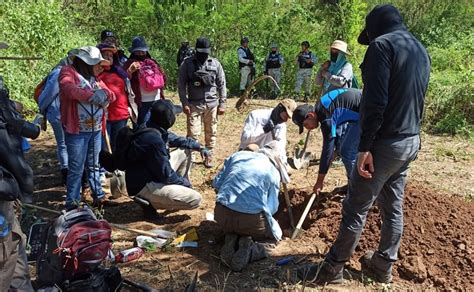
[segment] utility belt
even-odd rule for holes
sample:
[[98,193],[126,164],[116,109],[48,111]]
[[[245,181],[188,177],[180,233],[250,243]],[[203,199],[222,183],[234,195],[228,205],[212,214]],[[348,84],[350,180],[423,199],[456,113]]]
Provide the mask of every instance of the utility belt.
[[240,62],[239,63],[239,69],[240,69],[247,66],[249,67],[253,67],[253,63],[251,66],[251,64],[247,64]]
[[268,69],[272,69],[281,68],[281,65],[279,61],[267,61],[266,64],[266,68]]

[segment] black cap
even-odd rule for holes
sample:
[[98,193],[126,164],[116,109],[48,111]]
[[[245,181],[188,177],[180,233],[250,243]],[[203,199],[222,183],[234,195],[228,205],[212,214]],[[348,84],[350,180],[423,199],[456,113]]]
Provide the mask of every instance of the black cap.
[[304,121],[307,117],[309,113],[314,111],[314,110],[313,106],[306,104],[301,105],[297,106],[293,113],[292,120],[299,128],[299,134],[303,133],[304,129],[303,123]]
[[246,43],[250,42],[249,41],[249,38],[245,36],[245,38],[244,36],[241,40],[241,44]]
[[204,37],[201,37],[196,40],[196,44],[195,46],[196,52],[209,54],[211,51],[211,43],[209,39]]
[[173,126],[176,120],[175,113],[175,107],[173,103],[169,100],[162,99],[164,100],[158,100],[154,102],[150,110],[150,121],[155,125],[162,128],[167,130]]
[[102,42],[106,39],[110,37],[112,37],[116,38],[115,34],[110,30],[107,29],[102,31],[100,37]]
[[378,5],[373,8],[365,18],[365,27],[361,32],[358,37],[358,42],[363,45],[369,45],[370,41],[375,38],[381,35],[385,31],[391,27],[391,31],[400,28],[404,28],[402,16],[401,17],[400,13],[397,8],[390,4]]
[[305,46],[309,48],[310,47],[310,43],[308,41],[304,41],[300,44],[303,46]]

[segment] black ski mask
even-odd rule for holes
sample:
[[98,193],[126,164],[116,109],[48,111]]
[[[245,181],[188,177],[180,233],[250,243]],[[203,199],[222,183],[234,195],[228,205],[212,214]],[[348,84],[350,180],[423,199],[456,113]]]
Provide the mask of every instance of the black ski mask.
[[336,62],[338,57],[339,53],[338,51],[334,52],[332,51],[331,50],[330,55],[331,62]]
[[204,62],[208,59],[209,53],[196,52],[195,55],[196,55],[196,59],[201,63],[199,64],[204,64]]
[[282,104],[279,104],[278,106],[273,109],[269,120],[268,121],[264,126],[263,129],[265,133],[267,133],[273,130],[275,126],[284,122],[282,118],[281,117],[281,113],[287,110],[285,108]]

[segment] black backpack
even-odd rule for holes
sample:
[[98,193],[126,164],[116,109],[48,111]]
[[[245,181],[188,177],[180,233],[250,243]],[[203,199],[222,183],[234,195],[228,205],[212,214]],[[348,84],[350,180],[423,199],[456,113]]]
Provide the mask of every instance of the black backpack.
[[113,266],[109,269],[99,268],[92,272],[87,274],[85,274],[80,277],[73,280],[68,280],[64,282],[61,286],[61,291],[66,292],[113,292],[121,290],[123,280],[121,276],[120,272],[118,268]]

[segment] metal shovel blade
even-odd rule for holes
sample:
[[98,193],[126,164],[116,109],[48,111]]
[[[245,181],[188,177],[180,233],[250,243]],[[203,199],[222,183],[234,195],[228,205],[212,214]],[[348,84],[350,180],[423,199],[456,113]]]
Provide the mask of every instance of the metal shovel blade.
[[288,160],[288,164],[293,168],[298,170],[301,169],[308,168],[310,164],[311,158],[311,153],[309,152],[305,152],[304,154],[300,155],[296,155],[292,158]]
[[116,171],[110,179],[110,189],[112,198],[116,199],[128,194],[127,193],[125,178],[125,173],[120,171]]

